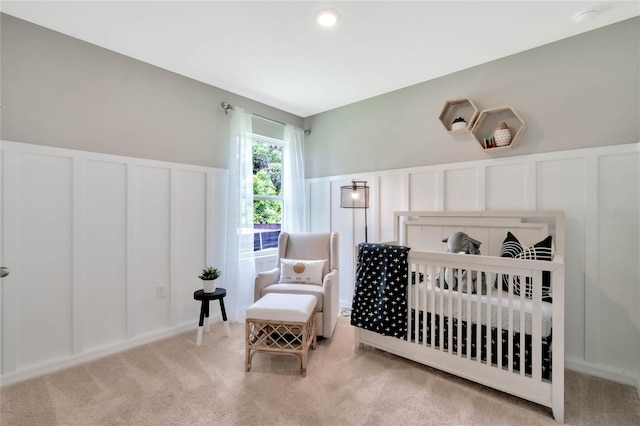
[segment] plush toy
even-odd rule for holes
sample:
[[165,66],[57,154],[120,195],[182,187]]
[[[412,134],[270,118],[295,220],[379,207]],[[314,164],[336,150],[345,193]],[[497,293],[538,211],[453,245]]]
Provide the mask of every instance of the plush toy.
[[[480,248],[481,242],[472,238],[464,232],[457,232],[441,241],[447,243],[448,252],[452,253],[476,255],[480,255]],[[471,281],[470,286],[468,275],[466,270],[453,269],[452,274],[453,278],[453,282],[451,286],[453,291],[460,291],[465,293],[469,292],[474,293],[478,293],[477,282],[477,274],[474,270],[471,275]],[[449,268],[445,268],[444,273],[444,289],[449,288],[448,281],[449,275]],[[481,282],[481,294],[486,294],[486,281],[484,273],[482,273]],[[439,273],[436,279],[436,285],[440,286]]]
[[481,255],[479,247],[482,243],[479,241],[472,238],[463,232],[457,232],[441,241],[447,243],[449,253],[462,253],[476,255]]

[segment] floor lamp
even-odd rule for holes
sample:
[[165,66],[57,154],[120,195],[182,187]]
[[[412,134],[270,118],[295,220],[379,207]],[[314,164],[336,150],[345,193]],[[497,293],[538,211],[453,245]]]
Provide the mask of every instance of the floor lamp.
[[341,187],[341,199],[340,204],[341,208],[364,209],[365,219],[365,242],[368,242],[367,210],[369,206],[369,188],[366,181],[351,180],[353,184]]

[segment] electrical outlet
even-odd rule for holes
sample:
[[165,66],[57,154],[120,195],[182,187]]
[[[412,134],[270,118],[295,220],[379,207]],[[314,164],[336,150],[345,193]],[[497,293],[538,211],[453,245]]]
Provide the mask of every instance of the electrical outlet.
[[156,298],[160,299],[165,297],[165,287],[161,286],[157,286],[159,287],[156,287]]

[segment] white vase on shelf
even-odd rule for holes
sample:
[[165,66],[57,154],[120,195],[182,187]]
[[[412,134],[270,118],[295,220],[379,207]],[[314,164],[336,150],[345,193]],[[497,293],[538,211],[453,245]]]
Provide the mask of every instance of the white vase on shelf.
[[507,126],[505,122],[499,122],[494,132],[494,139],[497,146],[505,146],[510,144],[512,137],[511,133]]

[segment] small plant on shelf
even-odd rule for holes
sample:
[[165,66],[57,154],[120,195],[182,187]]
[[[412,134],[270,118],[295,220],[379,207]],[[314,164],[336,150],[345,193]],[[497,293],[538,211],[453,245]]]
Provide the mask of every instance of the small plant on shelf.
[[451,130],[458,130],[463,129],[467,127],[467,123],[465,119],[462,117],[458,117],[453,120],[451,127]]
[[210,266],[203,268],[202,273],[198,277],[202,280],[214,280],[218,278],[221,274],[220,270],[214,267]]

